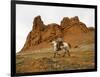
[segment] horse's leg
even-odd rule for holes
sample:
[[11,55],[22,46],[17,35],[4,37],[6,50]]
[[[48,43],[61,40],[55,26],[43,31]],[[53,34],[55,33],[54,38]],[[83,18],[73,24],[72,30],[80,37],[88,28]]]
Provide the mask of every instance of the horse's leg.
[[65,51],[63,55],[63,57],[65,57],[66,51]]
[[70,55],[70,54],[69,50],[67,50],[68,54],[69,57]]
[[55,59],[56,55],[57,52],[54,53],[54,57]]
[[64,57],[66,53],[66,49],[64,49],[64,52],[63,57]]
[[59,55],[60,57],[59,51],[57,51],[57,55]]

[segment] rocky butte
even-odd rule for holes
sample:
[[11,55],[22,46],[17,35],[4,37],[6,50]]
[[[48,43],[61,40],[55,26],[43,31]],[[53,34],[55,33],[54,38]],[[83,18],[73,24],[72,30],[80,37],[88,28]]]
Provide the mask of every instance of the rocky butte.
[[44,24],[41,18],[41,16],[38,16],[34,18],[32,29],[29,33],[26,39],[26,41],[23,48],[22,47],[21,52],[29,50],[39,49],[41,48],[50,47],[50,42],[55,39],[59,37],[61,37],[65,40],[63,41],[69,42],[72,46],[73,47],[74,47],[82,43],[87,40],[91,40],[86,38],[89,32],[93,30],[92,28],[89,29],[84,23],[79,20],[78,16],[72,17],[73,18],[64,17],[61,21],[60,25],[56,24],[57,23],[53,23],[46,25]]

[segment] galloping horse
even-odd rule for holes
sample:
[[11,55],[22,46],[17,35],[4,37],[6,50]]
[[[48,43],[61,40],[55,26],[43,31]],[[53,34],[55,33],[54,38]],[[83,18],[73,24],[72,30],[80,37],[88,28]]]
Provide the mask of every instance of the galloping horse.
[[[54,52],[54,57],[55,57],[57,53],[58,55],[58,51],[63,50],[64,50],[63,58],[65,55],[67,51],[68,55],[69,57],[70,55],[69,49],[71,48],[71,46],[69,43],[63,42],[62,43],[62,44],[58,46],[58,41],[52,41]],[[58,49],[58,47],[59,47],[59,48]]]

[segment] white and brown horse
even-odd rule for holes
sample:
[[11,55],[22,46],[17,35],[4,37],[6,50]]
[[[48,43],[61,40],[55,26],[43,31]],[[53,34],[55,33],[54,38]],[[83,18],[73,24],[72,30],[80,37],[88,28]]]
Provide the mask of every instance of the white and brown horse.
[[63,44],[59,46],[61,48],[58,48],[58,43],[57,41],[52,41],[54,52],[54,56],[55,58],[57,53],[58,55],[58,51],[64,50],[62,51],[64,51],[63,58],[65,55],[67,51],[68,55],[69,57],[70,55],[69,49],[71,48],[71,46],[69,43],[63,42],[61,43]]

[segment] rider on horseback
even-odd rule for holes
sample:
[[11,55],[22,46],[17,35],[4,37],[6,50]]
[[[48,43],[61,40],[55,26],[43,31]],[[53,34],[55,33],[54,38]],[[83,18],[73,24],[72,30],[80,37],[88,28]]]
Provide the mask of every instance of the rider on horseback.
[[61,38],[59,38],[55,41],[57,42],[57,46],[58,50],[61,50],[61,46],[63,46],[63,39]]

